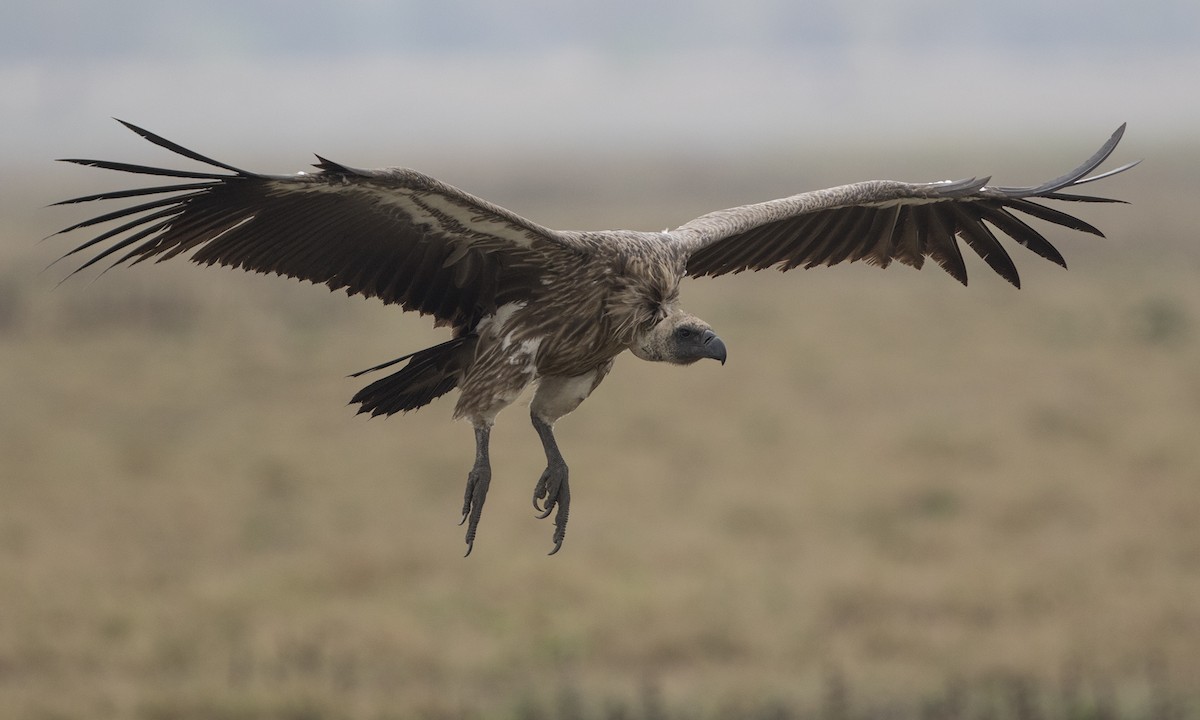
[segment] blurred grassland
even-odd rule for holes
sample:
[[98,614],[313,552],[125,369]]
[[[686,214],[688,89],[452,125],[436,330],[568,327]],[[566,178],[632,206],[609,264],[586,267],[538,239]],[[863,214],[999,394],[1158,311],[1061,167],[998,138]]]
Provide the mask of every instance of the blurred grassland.
[[[1047,230],[1073,269],[1067,273],[1011,246],[1026,288],[1018,293],[970,257],[971,288],[963,289],[938,269],[843,267],[687,282],[683,302],[714,325],[730,347],[730,362],[677,369],[623,359],[600,390],[558,428],[576,500],[564,552],[549,559],[551,525],[534,520],[529,498],[544,458],[522,407],[504,412],[492,440],[495,480],[474,554],[465,561],[457,515],[473,445],[468,426],[449,421],[452,398],[405,417],[364,421],[345,402],[362,383],[346,374],[439,340],[426,320],[289,281],[173,263],[56,283],[73,265],[37,272],[72,243],[32,240],[84,216],[73,209],[32,210],[50,201],[119,184],[124,178],[55,169],[3,203],[0,279],[0,712],[9,717],[116,718],[653,716],[823,708],[830,718],[881,706],[945,711],[957,688],[1030,688],[1026,702],[1046,702],[1038,688],[1084,688],[1080,707],[1149,715],[1155,698],[1182,698],[1172,713],[1195,715],[1200,658],[1200,254],[1195,237],[1198,151],[1162,145],[1141,168],[1094,189],[1133,201],[1132,206],[1073,206],[1111,239]],[[421,168],[552,226],[657,228],[718,208],[867,177],[930,179],[993,171],[1008,185],[1057,175],[1091,148],[1074,141],[1045,148],[846,156],[845,150],[698,161],[593,157]]]

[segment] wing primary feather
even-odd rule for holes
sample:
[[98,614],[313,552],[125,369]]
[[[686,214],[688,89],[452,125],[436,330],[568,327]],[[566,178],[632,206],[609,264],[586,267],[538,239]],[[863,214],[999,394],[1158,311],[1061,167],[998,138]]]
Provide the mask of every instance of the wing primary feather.
[[1088,195],[1080,195],[1068,193],[1054,192],[1050,192],[1037,196],[1041,199],[1049,199],[1072,202],[1103,203],[1113,203],[1128,204],[1127,201],[1117,199]]
[[979,203],[978,208],[983,218],[1002,232],[1013,238],[1017,243],[1027,248],[1041,257],[1066,268],[1065,260],[1055,247],[1033,228],[1003,208],[985,203]]
[[148,141],[158,146],[190,159],[206,164],[228,170],[242,176],[253,177],[260,177],[255,173],[251,173],[219,161],[207,157],[171,141],[163,137],[118,118],[114,118],[124,126]]
[[[189,183],[165,186],[160,186],[111,191],[68,199],[52,203],[50,207],[101,200],[116,199],[188,190],[202,190],[214,187],[219,183],[209,182]],[[181,195],[176,197],[186,197]]]
[[[168,219],[144,228],[97,254],[72,272],[71,275],[78,273],[120,250],[133,244],[157,232],[170,224],[172,220]],[[119,263],[114,263],[109,269]]]
[[1140,164],[1143,160],[1139,159],[1103,173],[1081,179],[1073,183],[1072,186],[1077,186],[1097,181],[1126,171]]
[[1006,200],[1003,205],[1052,223],[1098,236],[1105,237],[1101,231],[1090,224],[1072,215],[1023,199],[1016,198]]
[[[134,247],[127,253],[111,263],[104,272],[123,264],[136,265],[153,257],[157,254],[161,254],[164,243],[163,233],[153,234],[144,242]],[[159,262],[166,258],[159,257]]]
[[97,168],[137,174],[199,179],[220,180],[225,181],[235,179],[239,176],[207,172],[176,170],[119,162],[89,159],[69,158],[63,158],[58,161]]
[[172,209],[179,211],[183,210],[182,202],[190,197],[194,197],[203,193],[190,193],[190,194],[157,199],[153,201],[129,207],[123,208],[85,220],[58,231],[55,235],[68,233],[75,230],[134,215],[155,208],[165,206],[179,206]]
[[[1083,178],[1106,160],[1117,146],[1126,128],[1126,124],[1122,123],[1107,141],[1090,157],[1082,164],[1073,170],[1059,177],[1037,186],[1027,187],[994,187],[990,189],[996,192],[1013,197],[1025,197],[1038,195],[1058,190],[1074,184],[1082,184],[1081,178]],[[1117,172],[1129,168],[1119,168]]]
[[1020,289],[1020,279],[1018,271],[1008,254],[993,233],[970,210],[975,209],[970,205],[965,207],[958,203],[948,203],[949,207],[956,217],[958,233],[972,250],[999,275]]
[[[56,262],[74,255],[99,243],[145,224],[167,216],[178,215],[182,210],[178,208],[171,207],[149,215],[138,217],[120,226],[111,229],[69,251],[59,258]],[[82,269],[82,267],[76,269],[72,274]]]

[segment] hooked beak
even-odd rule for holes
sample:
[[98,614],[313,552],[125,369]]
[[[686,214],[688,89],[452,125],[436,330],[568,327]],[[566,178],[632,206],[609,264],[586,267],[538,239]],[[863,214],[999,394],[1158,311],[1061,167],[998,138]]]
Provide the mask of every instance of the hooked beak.
[[726,347],[722,340],[714,333],[710,329],[704,333],[702,340],[704,349],[704,356],[712,359],[719,360],[722,365],[726,363],[727,354]]

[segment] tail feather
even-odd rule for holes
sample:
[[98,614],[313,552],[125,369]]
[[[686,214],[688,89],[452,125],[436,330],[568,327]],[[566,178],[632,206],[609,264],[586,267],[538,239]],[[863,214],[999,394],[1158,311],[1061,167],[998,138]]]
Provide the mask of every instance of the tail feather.
[[359,413],[369,413],[373,416],[386,415],[418,409],[455,388],[472,357],[477,336],[465,335],[362,372],[380,369],[405,359],[409,362],[400,370],[376,381],[360,390],[350,402],[360,404]]

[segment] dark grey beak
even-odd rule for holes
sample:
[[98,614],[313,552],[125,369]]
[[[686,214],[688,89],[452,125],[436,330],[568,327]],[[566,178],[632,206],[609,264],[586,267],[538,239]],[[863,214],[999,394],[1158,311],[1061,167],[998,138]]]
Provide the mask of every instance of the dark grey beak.
[[727,356],[726,346],[720,338],[710,330],[705,332],[702,338],[702,342],[705,350],[705,357],[719,360],[722,365],[725,364]]

